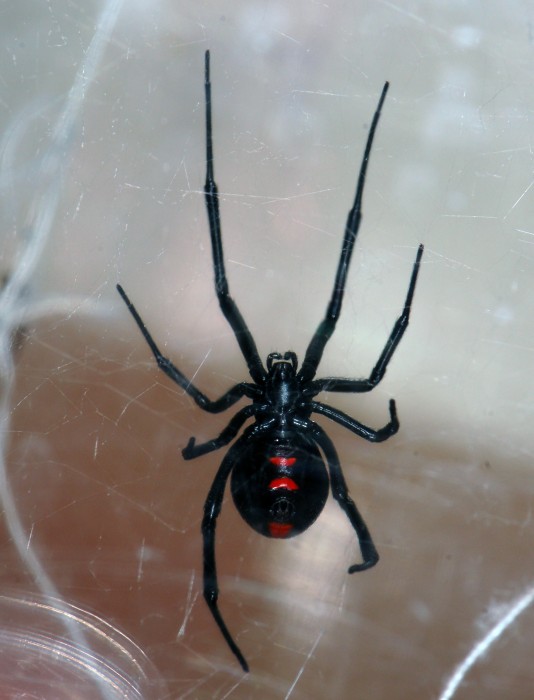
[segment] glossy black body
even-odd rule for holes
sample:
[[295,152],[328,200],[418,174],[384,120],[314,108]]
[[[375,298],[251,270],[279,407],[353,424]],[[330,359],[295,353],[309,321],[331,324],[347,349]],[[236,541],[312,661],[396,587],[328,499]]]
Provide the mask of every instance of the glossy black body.
[[252,380],[238,383],[216,400],[209,399],[160,351],[134,306],[120,285],[118,289],[163,372],[193,398],[200,408],[210,413],[220,413],[245,398],[251,401],[237,412],[218,436],[198,445],[193,437],[183,451],[184,459],[193,459],[227,445],[236,437],[248,419],[254,419],[227,452],[217,472],[205,502],[202,529],[204,549],[204,597],[222,634],[244,670],[248,672],[248,664],[225,624],[218,607],[218,591],[215,554],[215,529],[227,482],[231,474],[231,490],[237,508],[246,522],[259,533],[269,537],[286,538],[301,533],[317,519],[326,502],[329,484],[334,498],[346,514],[359,539],[362,561],[349,567],[349,574],[375,566],[379,557],[367,527],[349,494],[335,447],[323,429],[310,418],[313,413],[326,417],[364,439],[373,442],[385,441],[397,432],[399,425],[394,400],[389,401],[389,422],[381,428],[374,430],[337,409],[315,400],[320,392],[368,393],[382,380],[389,362],[407,327],[423,249],[419,246],[403,308],[369,377],[361,379],[332,377],[316,379],[315,375],[325,347],[335,328],[340,313],[348,270],[361,219],[361,202],[370,151],[388,85],[384,86],[370,129],[360,169],[354,202],[348,216],[332,294],[324,317],[311,339],[300,368],[295,352],[270,353],[264,366],[251,333],[229,292],[223,256],[218,192],[214,179],[209,54],[205,52],[206,137],[207,174],[204,188],[211,240],[216,292],[222,312],[233,330]]
[[281,431],[251,439],[246,430],[228,451],[228,459],[232,461],[231,490],[235,505],[242,517],[251,527],[264,536],[280,538],[293,537],[303,532],[314,522],[323,510],[329,491],[329,479],[323,459],[315,443],[305,432]]

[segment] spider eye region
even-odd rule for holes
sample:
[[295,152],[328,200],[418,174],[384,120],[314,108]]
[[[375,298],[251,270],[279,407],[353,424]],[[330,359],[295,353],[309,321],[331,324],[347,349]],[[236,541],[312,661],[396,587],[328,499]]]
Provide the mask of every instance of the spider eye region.
[[273,538],[287,538],[295,536],[307,529],[321,513],[328,497],[329,483],[328,473],[319,450],[313,441],[301,435],[291,433],[282,440],[268,436],[248,440],[242,437],[232,448],[234,459],[231,481],[232,496],[237,509],[247,524],[260,534]]
[[275,364],[279,364],[278,363],[290,365],[293,373],[296,373],[298,365],[297,357],[295,352],[291,351],[286,351],[283,355],[278,352],[273,352],[268,355],[267,360],[267,369],[269,373]]

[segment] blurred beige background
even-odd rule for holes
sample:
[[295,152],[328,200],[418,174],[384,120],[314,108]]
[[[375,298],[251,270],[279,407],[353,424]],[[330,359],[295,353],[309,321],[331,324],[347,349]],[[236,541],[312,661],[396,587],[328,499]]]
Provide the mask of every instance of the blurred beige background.
[[[94,613],[135,642],[152,665],[143,697],[165,698],[434,700],[475,645],[534,583],[532,552],[534,275],[531,115],[534,9],[528,2],[471,2],[217,2],[31,3],[26,0],[4,6],[2,18],[0,210],[2,274],[12,274],[46,213],[51,218],[20,302],[12,306],[3,331],[23,325],[4,425],[6,474],[13,496],[5,508],[0,561],[0,588],[21,597],[47,592],[35,575],[32,551],[63,601]],[[391,81],[369,168],[362,224],[340,321],[318,375],[367,376],[401,309],[417,244],[427,246],[409,328],[380,386],[370,396],[325,396],[325,400],[373,427],[385,424],[389,397],[397,401],[402,430],[386,444],[371,445],[336,426],[320,420],[338,447],[348,485],[374,536],[382,560],[374,570],[348,577],[346,570],[360,556],[354,534],[334,502],[303,536],[283,543],[259,537],[241,521],[228,497],[219,522],[217,543],[221,610],[252,668],[244,678],[202,600],[200,523],[205,496],[224,452],[184,463],[180,451],[192,434],[202,441],[217,435],[233,413],[210,417],[156,370],[152,357],[114,288],[120,279],[165,353],[212,398],[247,376],[243,360],[214,297],[207,222],[201,191],[204,179],[203,54],[211,49],[215,160],[230,289],[256,338],[262,357],[274,350],[303,352],[326,306],[369,124],[383,83]],[[453,693],[458,700],[531,700],[534,680],[531,659],[534,611],[528,605]],[[87,54],[101,23],[109,22],[97,59]],[[88,75],[74,114],[72,89],[82,75]],[[79,697],[103,697],[96,686]]]

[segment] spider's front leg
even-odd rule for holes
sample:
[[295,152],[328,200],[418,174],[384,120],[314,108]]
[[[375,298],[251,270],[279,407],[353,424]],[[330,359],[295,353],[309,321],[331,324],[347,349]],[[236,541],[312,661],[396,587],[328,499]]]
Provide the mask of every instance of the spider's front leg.
[[205,200],[209,224],[215,283],[215,289],[221,310],[232,329],[248,367],[250,375],[255,383],[260,385],[265,381],[266,373],[258,353],[254,339],[234,300],[230,296],[224,261],[220,218],[218,189],[215,181],[213,148],[211,98],[210,65],[210,53],[206,50],[205,57],[205,109],[206,131],[206,178],[204,188]]
[[360,168],[353,205],[348,215],[334,285],[324,318],[316,330],[309,344],[298,376],[302,383],[310,382],[314,378],[325,347],[335,329],[341,310],[347,276],[353,251],[361,221],[361,208],[368,164],[375,133],[380,116],[382,107],[390,84],[386,82],[383,88],[370,128]]

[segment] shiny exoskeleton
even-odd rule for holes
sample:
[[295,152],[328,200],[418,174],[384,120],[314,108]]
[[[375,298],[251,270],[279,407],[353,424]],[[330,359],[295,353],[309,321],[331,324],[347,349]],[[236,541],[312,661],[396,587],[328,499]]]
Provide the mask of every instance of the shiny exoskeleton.
[[221,309],[233,331],[253,382],[239,382],[216,400],[209,399],[160,351],[137,311],[120,285],[118,289],[163,372],[190,395],[201,409],[210,413],[223,412],[244,397],[252,401],[237,412],[219,436],[198,445],[192,437],[183,451],[184,459],[192,459],[227,445],[235,438],[248,419],[254,420],[229,449],[217,472],[205,502],[202,529],[204,548],[204,596],[214,618],[227,643],[246,672],[249,667],[219,612],[215,549],[215,529],[227,482],[231,474],[231,490],[235,505],[243,518],[254,530],[267,537],[286,538],[302,533],[314,522],[323,509],[329,490],[347,516],[358,537],[363,561],[348,568],[350,574],[375,566],[379,557],[367,527],[349,494],[334,445],[323,429],[310,418],[312,414],[322,415],[368,441],[381,442],[395,434],[399,427],[394,399],[389,402],[390,421],[380,429],[370,428],[339,410],[314,400],[320,392],[368,393],[382,380],[389,362],[407,327],[423,250],[422,244],[418,248],[404,305],[378,360],[367,379],[332,378],[314,379],[325,347],[334,330],[340,314],[348,270],[361,218],[361,203],[370,151],[388,85],[384,86],[369,132],[359,174],[354,201],[348,217],[333,290],[325,315],[310,341],[300,369],[295,352],[271,353],[263,366],[254,340],[237,306],[229,294],[223,255],[217,186],[214,180],[209,52],[205,54],[206,150],[207,175],[204,190],[210,231],[216,292]]

